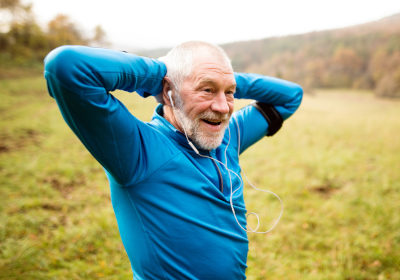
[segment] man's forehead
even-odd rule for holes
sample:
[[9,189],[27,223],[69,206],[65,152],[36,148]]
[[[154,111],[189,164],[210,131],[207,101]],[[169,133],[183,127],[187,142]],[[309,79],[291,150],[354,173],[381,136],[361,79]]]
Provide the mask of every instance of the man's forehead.
[[205,71],[203,72],[193,76],[192,79],[196,84],[224,84],[224,86],[235,86],[236,84],[233,73],[231,72],[225,72],[215,71],[216,75],[212,73],[214,71]]
[[230,86],[236,84],[234,77],[233,70],[229,60],[220,53],[206,48],[200,48],[193,53],[192,62],[192,67],[190,75],[188,76],[186,80],[191,83],[197,84],[212,83],[222,83],[226,86]]
[[220,58],[208,57],[203,57],[194,61],[192,68],[192,74],[198,77],[195,78],[200,78],[206,80],[215,78],[215,75],[226,76],[226,78],[230,78],[231,75],[233,79],[233,70],[230,65],[226,63],[226,61]]

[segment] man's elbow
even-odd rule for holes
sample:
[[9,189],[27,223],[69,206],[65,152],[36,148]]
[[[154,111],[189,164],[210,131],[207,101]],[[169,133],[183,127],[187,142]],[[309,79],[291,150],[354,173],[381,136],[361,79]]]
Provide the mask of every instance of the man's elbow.
[[290,99],[286,103],[281,106],[278,106],[279,110],[278,110],[285,121],[287,119],[294,114],[299,107],[302,101],[303,95],[303,90],[301,86],[297,84],[293,83],[292,84],[289,91],[290,95]]
[[295,85],[293,91],[293,106],[295,107],[293,112],[297,110],[301,103],[303,98],[303,89],[300,85],[296,84]]
[[62,46],[53,50],[45,57],[44,62],[44,72],[46,79],[49,76],[53,78],[56,78],[59,82],[67,84],[72,80],[73,80],[79,67],[77,67],[79,57],[76,46]]

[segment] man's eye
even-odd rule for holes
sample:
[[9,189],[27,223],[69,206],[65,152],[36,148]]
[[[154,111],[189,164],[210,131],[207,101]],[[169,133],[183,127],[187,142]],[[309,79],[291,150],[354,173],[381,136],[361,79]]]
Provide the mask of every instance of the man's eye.
[[231,95],[235,94],[234,93],[234,91],[227,91],[226,94]]
[[206,88],[202,90],[206,92],[208,93],[211,93],[212,91],[212,89],[210,88]]

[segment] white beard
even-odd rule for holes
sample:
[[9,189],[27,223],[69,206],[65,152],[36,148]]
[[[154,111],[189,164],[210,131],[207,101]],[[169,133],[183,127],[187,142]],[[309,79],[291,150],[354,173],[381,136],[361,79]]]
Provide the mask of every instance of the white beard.
[[[182,102],[178,96],[177,101],[177,108],[173,108],[174,113],[177,120],[180,124],[184,130],[184,131],[196,146],[204,150],[211,150],[216,148],[221,145],[225,132],[229,122],[230,114],[222,114],[208,110],[196,116],[194,120],[190,119],[184,111]],[[221,129],[217,132],[210,132],[204,131],[201,127],[202,119],[214,119],[221,120]]]

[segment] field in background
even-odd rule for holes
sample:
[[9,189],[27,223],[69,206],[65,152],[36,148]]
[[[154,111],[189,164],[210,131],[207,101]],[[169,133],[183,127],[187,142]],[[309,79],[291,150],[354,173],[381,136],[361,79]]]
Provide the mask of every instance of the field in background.
[[[285,209],[284,216],[276,229],[269,235],[249,235],[250,243],[247,275],[249,279],[380,279],[400,279],[400,102],[377,99],[372,94],[343,90],[318,91],[312,96],[306,96],[299,112],[287,122],[276,136],[262,140],[241,156],[241,164],[250,180],[259,187],[269,189],[279,194],[284,201]],[[42,77],[0,81],[0,279],[132,279],[131,268],[120,239],[110,200],[107,180],[101,168],[79,142],[63,121],[55,103],[48,95]],[[261,215],[261,230],[266,230],[279,212],[279,204],[273,196],[246,188],[245,194],[248,207]],[[134,94],[116,93],[141,120],[150,120],[154,106],[153,100],[143,100]],[[249,223],[255,223],[253,216]]]

